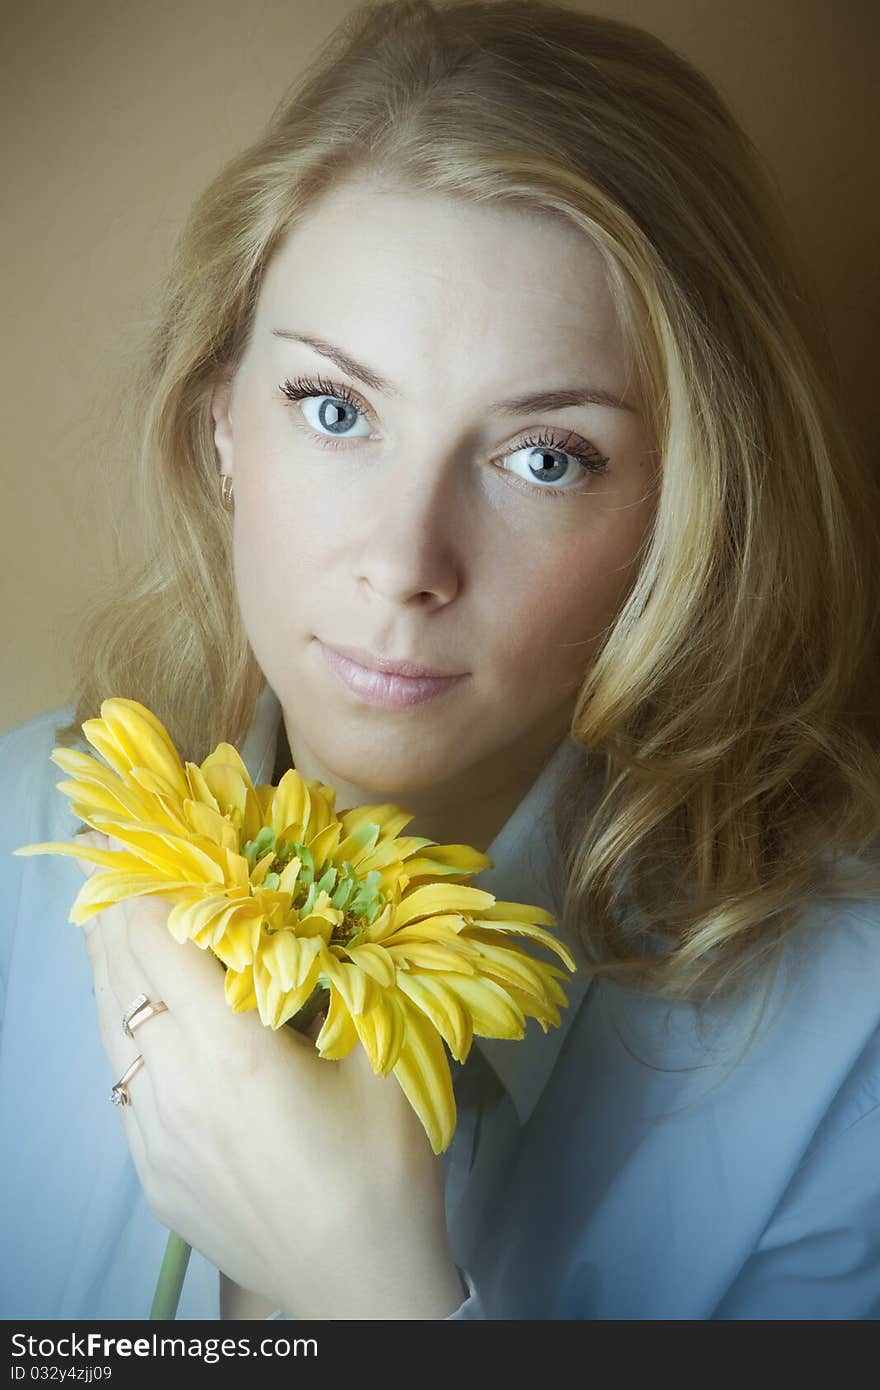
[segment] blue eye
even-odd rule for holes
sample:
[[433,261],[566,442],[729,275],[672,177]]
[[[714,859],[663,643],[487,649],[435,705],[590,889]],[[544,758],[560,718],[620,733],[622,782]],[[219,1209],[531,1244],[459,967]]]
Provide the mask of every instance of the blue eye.
[[[525,460],[526,473],[519,473],[508,467],[502,469],[522,480],[526,491],[534,495],[555,497],[584,490],[576,485],[585,473],[604,474],[608,469],[609,459],[601,456],[593,447],[572,432],[560,433],[549,430],[522,440],[500,457],[507,459],[519,453],[531,455]],[[279,388],[286,399],[292,402],[320,402],[312,419],[302,410],[307,422],[325,447],[335,447],[335,440],[369,437],[369,426],[363,434],[355,434],[349,426],[360,419],[366,426],[369,413],[345,383],[335,383],[323,378],[298,377],[284,382]],[[560,485],[569,472],[574,480]]]
[[319,378],[316,382],[306,378],[297,378],[293,381],[285,381],[280,389],[286,398],[293,402],[303,402],[315,400],[320,402],[312,418],[303,410],[307,422],[318,431],[327,430],[330,436],[344,438],[365,436],[353,435],[350,427],[354,415],[364,417],[365,413],[351,391],[345,385],[332,383]]
[[[537,487],[537,491],[555,493],[576,491],[575,484],[583,473],[604,474],[608,470],[609,459],[601,456],[590,445],[569,433],[560,439],[552,430],[538,434],[520,442],[506,457],[511,457],[519,453],[530,455],[525,460],[526,473],[517,475],[525,478],[526,482],[547,483],[547,487]],[[573,480],[564,485],[559,483],[570,473]],[[571,460],[578,466],[571,471]]]

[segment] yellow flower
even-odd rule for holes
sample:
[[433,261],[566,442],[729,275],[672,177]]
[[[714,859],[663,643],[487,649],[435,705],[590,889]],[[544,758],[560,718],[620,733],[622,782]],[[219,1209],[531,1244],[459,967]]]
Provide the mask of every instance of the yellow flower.
[[400,834],[413,815],[390,803],[335,812],[335,789],[289,769],[277,786],[254,786],[235,746],[221,742],[202,764],[182,763],[164,726],[146,707],[133,700],[112,697],[101,704],[101,718],[85,721],[82,732],[108,765],[76,749],[56,748],[50,758],[72,778],[56,784],[81,820],[127,848],[107,851],[62,841],[22,846],[14,854],[65,853],[107,867],[84,881],[67,920],[78,924],[125,898],[157,893],[173,901],[167,925],[176,938],[211,950],[226,966],[225,993],[234,1012],[257,1009],[263,1024],[277,1029],[320,998],[328,1012],[315,1044],[321,1057],[340,1060],[360,1042],[376,1074],[394,1074],[425,1128],[435,1154],[449,1147],[457,1118],[445,1043],[456,1060],[465,1062],[474,1036],[520,1039],[530,1016],[546,1031],[568,1002],[559,982],[565,971],[519,948],[510,938],[524,937],[554,951],[572,972],[577,967],[568,949],[549,930],[556,918],[540,907],[501,901],[465,881],[493,862],[473,847]]

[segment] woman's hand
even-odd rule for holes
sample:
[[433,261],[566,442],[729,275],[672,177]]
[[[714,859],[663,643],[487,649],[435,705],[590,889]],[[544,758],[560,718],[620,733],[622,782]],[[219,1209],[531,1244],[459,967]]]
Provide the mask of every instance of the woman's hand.
[[[128,1084],[132,1104],[118,1108],[134,1162],[152,1213],[243,1288],[261,1294],[292,1318],[446,1318],[466,1297],[451,1254],[445,1222],[443,1159],[433,1154],[423,1127],[395,1078],[375,1075],[361,1046],[340,1062],[321,1059],[312,1045],[323,1019],[314,1019],[306,1036],[286,1027],[275,1031],[263,1025],[256,1011],[236,1015],[225,1000],[221,962],[191,942],[178,943],[166,928],[171,899],[151,896],[129,899],[96,915],[82,927],[93,972],[101,1038],[116,1081],[139,1052],[145,1062]],[[168,1009],[138,1026],[131,1041],[122,1032],[122,1016],[140,992]],[[113,838],[91,831],[73,838],[98,848],[123,849]],[[97,866],[75,860],[87,877]]]

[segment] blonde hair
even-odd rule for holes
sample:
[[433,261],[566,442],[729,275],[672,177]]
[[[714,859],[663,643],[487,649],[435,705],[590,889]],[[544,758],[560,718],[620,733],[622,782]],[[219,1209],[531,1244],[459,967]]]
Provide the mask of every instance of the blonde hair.
[[[585,764],[556,802],[566,872],[562,922],[580,934],[594,974],[660,998],[697,1000],[725,994],[770,960],[811,899],[879,893],[880,757],[878,753],[876,589],[880,560],[877,483],[841,418],[835,369],[826,334],[759,155],[708,80],[654,35],[624,23],[552,5],[511,0],[444,5],[420,0],[361,5],[332,33],[258,139],[226,165],[197,200],[180,240],[142,356],[124,437],[137,462],[131,511],[143,529],[144,558],[82,620],[76,717],[57,734],[71,744],[108,695],[135,697],[159,714],[183,756],[200,762],[219,740],[242,741],[265,680],[244,633],[235,595],[229,514],[220,505],[210,402],[211,388],[238,365],[248,341],[262,275],[279,243],[340,180],[362,175],[468,200],[537,209],[579,227],[602,254],[661,466],[656,517],[633,585],[583,682],[571,725]],[[604,772],[601,797],[583,817],[585,781],[598,763]]]

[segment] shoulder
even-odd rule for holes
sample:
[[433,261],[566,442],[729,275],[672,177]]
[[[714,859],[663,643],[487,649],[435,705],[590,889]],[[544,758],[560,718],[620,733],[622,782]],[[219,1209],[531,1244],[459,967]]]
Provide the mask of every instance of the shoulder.
[[798,1015],[798,1033],[804,1045],[838,1059],[837,1083],[810,1147],[815,1147],[846,1131],[880,1102],[880,898],[824,900],[814,905],[792,937],[789,952],[788,991],[793,1011]]
[[65,774],[50,759],[56,744],[56,730],[73,718],[76,706],[72,703],[40,713],[0,735],[0,995],[5,993],[17,924],[25,918],[22,906],[30,884],[40,883],[44,896],[57,888],[69,896],[70,885],[77,881],[70,871],[71,862],[48,856],[16,856],[12,851],[21,846],[46,840],[70,839],[80,823],[72,811],[68,800],[56,787]]
[[753,1066],[747,1049],[744,1061],[746,1073],[767,1098],[767,1115],[778,1134],[788,1127],[804,1158],[844,1133],[880,1100],[880,898],[820,899],[811,902],[785,939],[764,1009],[749,1011],[749,1021],[758,1016]]
[[49,773],[60,772],[49,760],[49,756],[56,745],[56,730],[74,718],[75,705],[70,703],[33,716],[0,735],[0,774],[3,778],[19,776],[34,769],[41,758],[45,756],[45,765]]
[[64,772],[51,761],[51,754],[57,745],[56,731],[74,717],[75,705],[67,704],[34,716],[0,736],[0,875],[13,868],[19,870],[31,861],[11,855],[15,847],[40,839],[48,838],[48,834],[72,819],[66,799],[57,789],[56,783],[64,777]]
[[786,1181],[780,1185],[773,1207],[746,1263],[712,1316],[719,1318],[806,1318],[859,1319],[880,1317],[880,952],[880,903],[875,899],[824,901],[811,911],[802,931],[792,934],[787,999],[788,1026],[780,1029],[782,1066],[775,1069],[774,1105],[765,1114],[766,1134],[761,1141],[766,1153],[780,1130],[788,1137]]
[[[812,900],[782,942],[776,968],[753,988],[698,1009],[603,988],[596,994],[586,1046],[591,1070],[575,1079],[591,1108],[582,1130],[602,1200],[597,1207],[608,1229],[609,1287],[617,1276],[630,1308],[634,1287],[655,1316],[704,1316],[720,1318],[863,1317],[880,1312],[880,988],[880,901],[868,898]],[[615,1243],[628,1222],[639,1231],[646,1282]],[[573,1080],[569,1114],[578,1113]]]
[[763,1152],[775,1145],[780,1158],[780,1179],[810,1147],[843,1132],[875,1102],[880,1086],[880,899],[866,897],[855,899],[814,899],[806,905],[765,969],[740,992],[702,1004],[672,1004],[604,989],[602,1030],[612,1029],[622,1046],[639,1058],[633,1083],[658,1102],[671,1090],[673,1099],[697,1106],[710,1098],[715,1118],[738,1145],[747,1142]]

